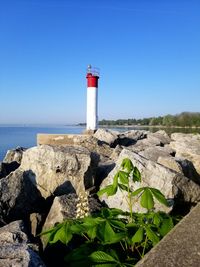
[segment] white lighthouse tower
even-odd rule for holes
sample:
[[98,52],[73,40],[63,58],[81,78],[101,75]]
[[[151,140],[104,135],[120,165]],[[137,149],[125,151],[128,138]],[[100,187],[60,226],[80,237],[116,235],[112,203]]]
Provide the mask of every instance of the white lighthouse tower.
[[92,66],[90,64],[87,69],[87,77],[86,75],[87,81],[87,123],[86,130],[89,131],[95,131],[98,127],[98,86],[99,72],[97,68],[92,68]]

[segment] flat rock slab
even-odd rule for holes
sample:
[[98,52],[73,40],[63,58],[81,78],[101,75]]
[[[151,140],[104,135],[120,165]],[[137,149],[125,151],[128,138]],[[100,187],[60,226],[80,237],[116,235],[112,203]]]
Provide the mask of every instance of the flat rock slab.
[[40,145],[80,145],[80,143],[90,138],[90,135],[82,134],[37,134],[37,144]]
[[200,203],[195,208],[193,208],[191,212],[180,221],[168,235],[163,238],[158,245],[153,248],[139,263],[134,266],[137,267],[200,267],[200,230],[199,232],[200,226]]

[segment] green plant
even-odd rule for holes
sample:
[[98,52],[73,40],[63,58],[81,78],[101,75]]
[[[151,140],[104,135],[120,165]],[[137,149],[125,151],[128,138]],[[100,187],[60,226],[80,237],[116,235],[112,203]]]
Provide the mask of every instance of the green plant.
[[[128,213],[119,209],[102,208],[99,213],[82,218],[71,219],[59,224],[42,234],[47,235],[50,245],[59,241],[68,246],[70,251],[65,258],[67,266],[93,266],[117,266],[123,267],[133,266],[138,260],[144,256],[145,252],[152,248],[165,235],[170,231],[174,224],[172,217],[164,212],[154,212],[154,206],[155,200],[165,205],[168,205],[167,201],[162,193],[157,189],[149,187],[143,187],[133,191],[131,187],[131,180],[134,182],[141,182],[141,175],[139,171],[128,158],[122,160],[121,168],[116,174],[113,179],[113,183],[104,188],[98,192],[98,196],[105,194],[112,196],[116,194],[118,189],[125,193],[126,200],[129,208]],[[134,212],[134,208],[135,198],[140,198],[140,205],[148,211],[145,213],[138,213]]]

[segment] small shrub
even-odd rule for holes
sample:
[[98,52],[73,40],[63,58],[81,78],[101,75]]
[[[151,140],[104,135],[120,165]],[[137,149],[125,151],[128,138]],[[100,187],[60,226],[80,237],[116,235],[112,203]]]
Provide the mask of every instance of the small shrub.
[[[129,208],[128,212],[119,209],[111,208],[103,208],[95,214],[87,216],[83,218],[69,219],[47,231],[42,233],[42,235],[47,235],[50,244],[61,242],[67,246],[70,251],[65,257],[66,265],[76,267],[81,266],[97,266],[118,267],[132,266],[145,255],[145,253],[158,243],[160,239],[170,231],[174,225],[173,217],[163,212],[154,212],[154,201],[158,201],[164,205],[169,205],[163,194],[157,189],[149,187],[142,187],[134,191],[131,190],[130,181],[137,182],[141,182],[141,175],[139,171],[128,158],[122,160],[121,168],[116,174],[113,179],[113,183],[104,188],[97,193],[98,196],[105,194],[109,196],[115,195],[118,189],[125,192],[126,198]],[[146,209],[146,213],[138,213],[134,212],[134,203],[136,197],[140,199],[141,206]]]

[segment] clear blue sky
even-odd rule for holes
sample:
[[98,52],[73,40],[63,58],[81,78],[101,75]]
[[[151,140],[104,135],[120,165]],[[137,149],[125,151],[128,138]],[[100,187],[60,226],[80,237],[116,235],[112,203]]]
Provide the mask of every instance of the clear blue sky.
[[85,74],[87,65],[91,64],[100,68],[101,74],[99,85],[99,119],[138,118],[179,113],[183,111],[200,111],[200,0],[195,0],[85,0],[0,0],[0,123],[73,123],[85,121],[86,105],[86,83]]

